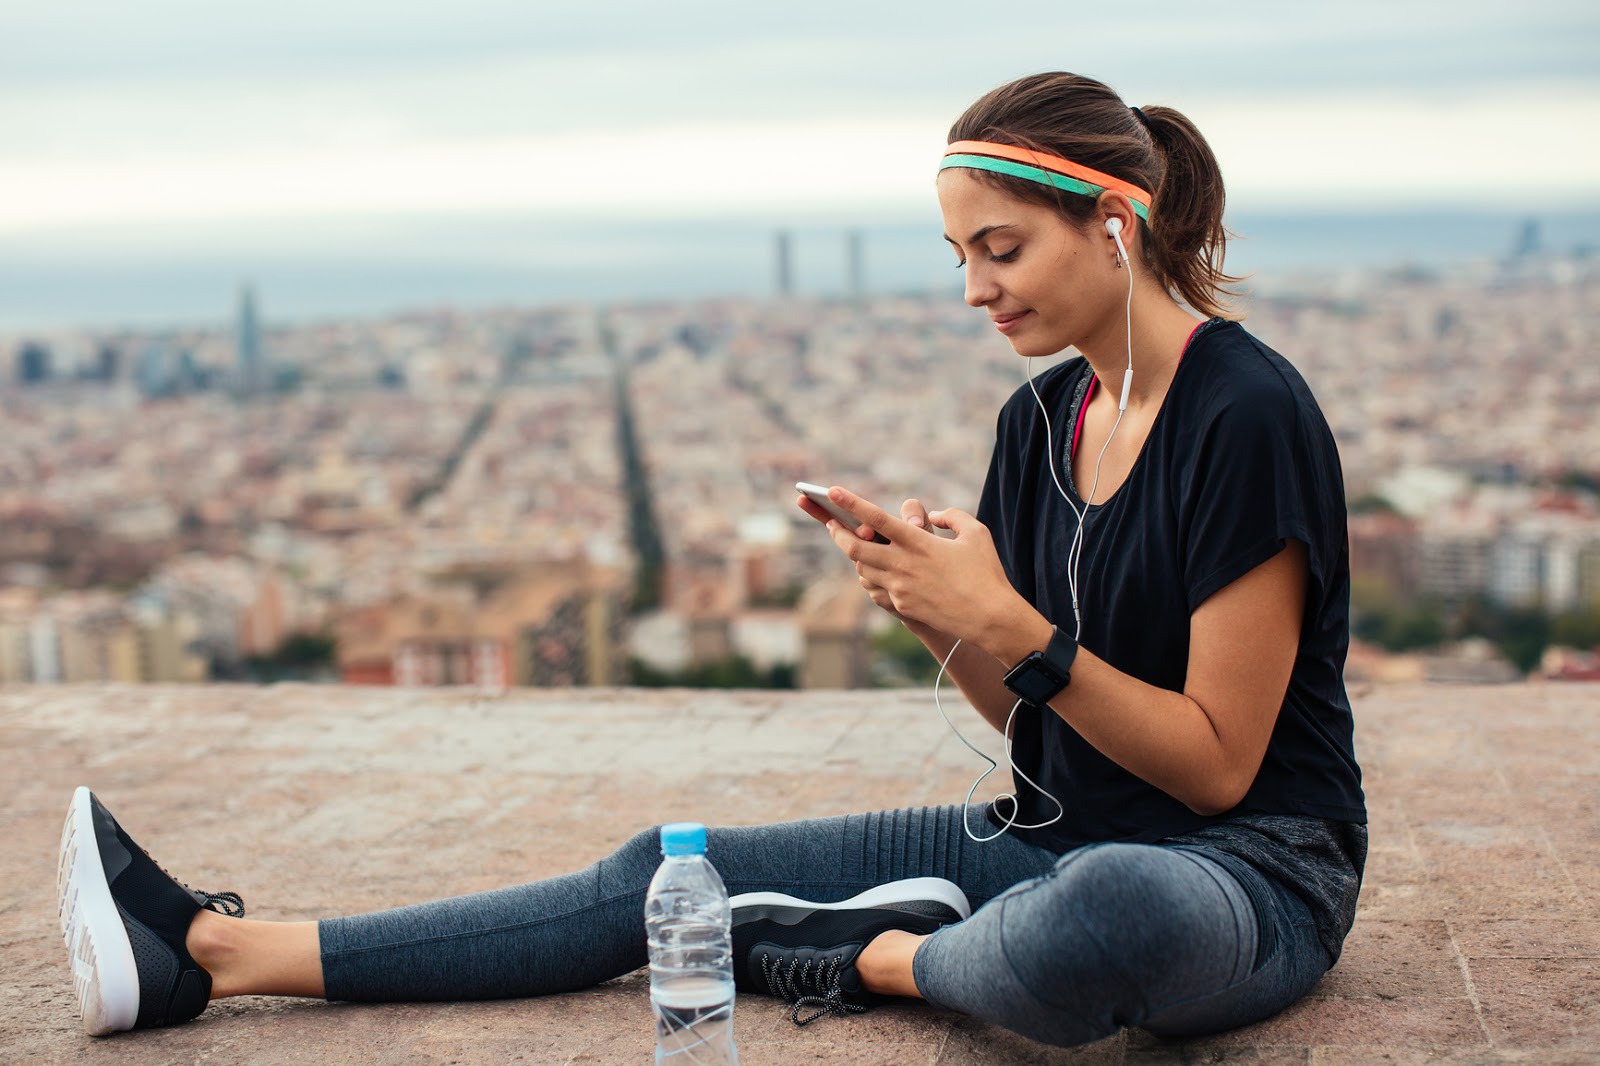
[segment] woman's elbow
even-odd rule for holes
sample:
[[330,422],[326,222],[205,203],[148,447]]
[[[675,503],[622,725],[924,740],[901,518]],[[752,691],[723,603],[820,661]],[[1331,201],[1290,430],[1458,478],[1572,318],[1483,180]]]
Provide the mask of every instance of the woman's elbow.
[[1242,800],[1242,796],[1234,801],[1213,801],[1206,799],[1196,799],[1186,802],[1186,806],[1195,813],[1207,817],[1221,815],[1232,809]]
[[1232,810],[1241,804],[1253,783],[1255,774],[1253,769],[1248,776],[1241,773],[1232,773],[1215,776],[1199,783],[1190,796],[1180,798],[1190,810],[1197,814],[1208,817],[1220,815]]

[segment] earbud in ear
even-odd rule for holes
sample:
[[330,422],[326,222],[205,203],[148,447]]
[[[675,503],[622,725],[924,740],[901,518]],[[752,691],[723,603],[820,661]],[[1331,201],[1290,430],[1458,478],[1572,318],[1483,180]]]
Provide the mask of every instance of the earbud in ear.
[[1120,237],[1122,226],[1122,220],[1117,216],[1108,217],[1105,223],[1105,229],[1115,243],[1118,254],[1116,264],[1119,269],[1127,258],[1126,250]]

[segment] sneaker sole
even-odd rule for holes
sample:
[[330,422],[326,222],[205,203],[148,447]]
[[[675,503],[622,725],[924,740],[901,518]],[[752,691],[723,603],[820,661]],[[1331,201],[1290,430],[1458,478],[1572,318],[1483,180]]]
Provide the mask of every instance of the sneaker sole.
[[95,832],[89,788],[80,786],[74,793],[65,821],[58,858],[58,915],[71,966],[83,1027],[91,1037],[134,1028],[140,1001],[138,970],[128,935],[106,879]]
[[971,916],[970,904],[962,890],[952,882],[941,878],[925,877],[901,880],[872,888],[844,901],[833,903],[818,903],[776,892],[756,892],[737,895],[730,899],[730,908],[771,907],[796,907],[812,911],[885,908],[917,903],[930,903],[942,904],[958,914],[961,921]]

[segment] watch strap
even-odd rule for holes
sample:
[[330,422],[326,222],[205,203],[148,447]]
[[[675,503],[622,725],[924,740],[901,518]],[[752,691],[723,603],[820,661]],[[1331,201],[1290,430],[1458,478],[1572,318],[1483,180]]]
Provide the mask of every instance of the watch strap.
[[1007,672],[1003,680],[1007,688],[1021,699],[1036,706],[1044,706],[1070,683],[1070,671],[1077,652],[1077,641],[1053,625],[1050,641],[1044,650],[1032,652]]

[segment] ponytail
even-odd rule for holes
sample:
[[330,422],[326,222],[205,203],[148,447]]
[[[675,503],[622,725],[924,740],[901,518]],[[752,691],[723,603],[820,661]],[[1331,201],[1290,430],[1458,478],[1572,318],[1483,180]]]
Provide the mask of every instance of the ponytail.
[[1225,191],[1220,168],[1207,142],[1189,119],[1172,108],[1156,106],[1142,109],[1145,124],[1163,163],[1147,230],[1150,265],[1163,285],[1203,315],[1218,315],[1224,311],[1225,287],[1242,280],[1223,271],[1226,237],[1223,221]]

